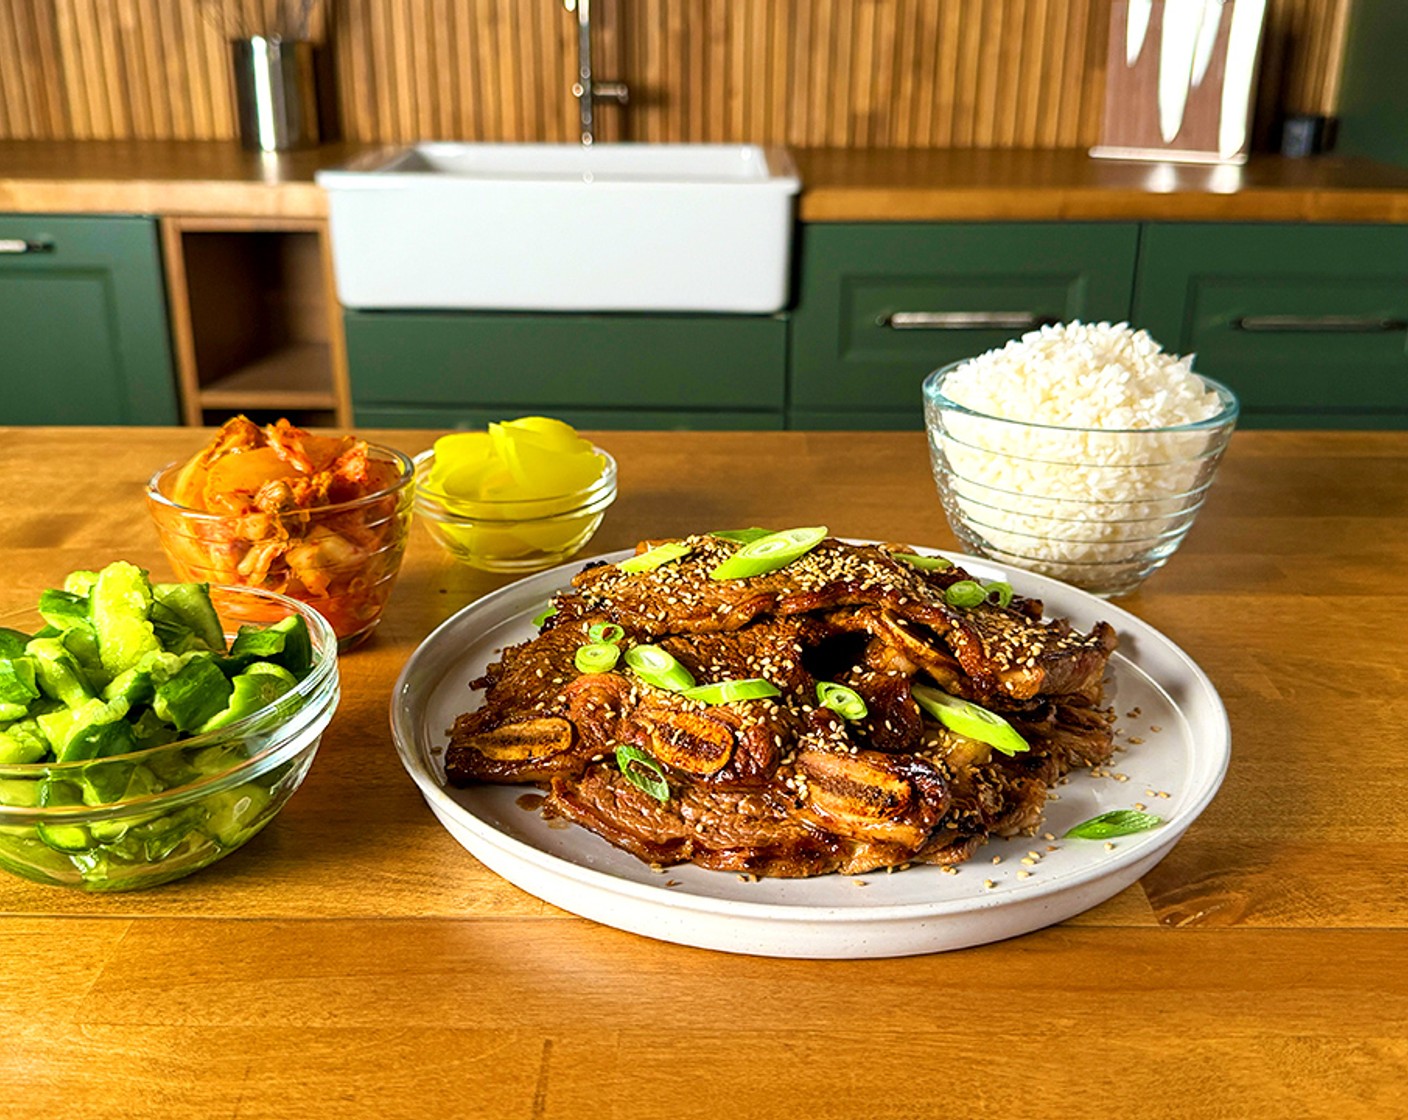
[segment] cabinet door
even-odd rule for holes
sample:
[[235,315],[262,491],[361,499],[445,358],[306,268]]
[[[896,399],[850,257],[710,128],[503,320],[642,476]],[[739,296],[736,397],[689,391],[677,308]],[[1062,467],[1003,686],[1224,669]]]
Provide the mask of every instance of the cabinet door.
[[448,410],[451,414],[509,416],[528,411],[593,418],[597,427],[652,423],[657,417],[670,421],[666,426],[718,427],[729,416],[780,427],[784,402],[787,324],[783,316],[674,316],[348,312],[345,318],[354,409],[359,423],[390,410]]
[[790,426],[866,427],[922,426],[921,382],[932,369],[994,348],[1044,322],[1075,319],[1120,321],[1129,315],[1138,237],[1137,224],[1073,223],[901,224],[814,224],[806,226],[800,240],[800,296],[792,324]]
[[0,424],[174,424],[178,419],[155,220],[137,217],[80,217],[2,216],[0,224]]
[[1251,427],[1400,427],[1408,423],[1408,228],[1335,225],[1266,225],[1158,224],[1144,230],[1135,316],[1167,349],[1196,354],[1194,369],[1231,386],[1242,402],[1242,424]]
[[[698,412],[680,410],[596,409],[548,405],[541,409],[581,430],[780,430],[784,424],[781,411],[770,412],[709,410]],[[428,406],[357,405],[356,422],[358,426],[373,428],[417,428],[449,431],[484,429],[489,424],[517,414],[513,408],[486,409]]]

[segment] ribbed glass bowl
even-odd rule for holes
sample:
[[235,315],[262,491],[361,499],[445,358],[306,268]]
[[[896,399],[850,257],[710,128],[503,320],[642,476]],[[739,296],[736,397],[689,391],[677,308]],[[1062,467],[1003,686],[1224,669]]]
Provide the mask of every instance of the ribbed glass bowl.
[[435,539],[458,561],[484,571],[526,573],[551,567],[570,559],[591,539],[617,494],[617,467],[614,459],[599,447],[592,448],[606,462],[602,474],[589,486],[572,493],[531,500],[490,501],[468,500],[441,491],[429,483],[435,462],[433,449],[416,456],[415,508]]
[[[392,486],[351,501],[308,508],[235,516],[206,512],[177,504],[168,495],[182,464],[170,464],[152,476],[147,488],[147,504],[165,551],[181,581],[253,587],[288,595],[313,606],[328,619],[344,650],[366,637],[377,625],[399,572],[409,534],[412,507],[414,468],[410,458],[393,449],[370,444],[371,457],[394,464],[399,472]],[[261,616],[241,620],[263,623]]]
[[932,469],[949,524],[968,551],[1061,580],[1107,598],[1131,592],[1171,557],[1189,531],[1211,485],[1239,414],[1233,392],[1211,379],[1200,378],[1221,404],[1215,416],[1200,422],[1160,428],[1114,429],[1059,427],[997,417],[969,409],[946,396],[945,381],[962,362],[940,368],[925,378],[923,395]]
[[[305,620],[312,640],[314,666],[305,678],[275,702],[218,730],[145,751],[83,761],[0,766],[0,868],[30,880],[96,892],[116,892],[150,887],[186,876],[225,857],[259,832],[277,815],[306,776],[340,696],[336,638],[329,624],[313,609],[288,597],[249,588],[215,587],[211,597],[230,638],[253,609],[272,622],[295,613]],[[55,782],[83,804],[53,805]]]

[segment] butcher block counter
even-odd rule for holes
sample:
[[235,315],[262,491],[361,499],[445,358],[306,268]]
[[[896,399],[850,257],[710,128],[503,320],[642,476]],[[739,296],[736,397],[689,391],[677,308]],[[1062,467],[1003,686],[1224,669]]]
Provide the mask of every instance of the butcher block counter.
[[[1408,222],[1408,170],[1359,159],[1326,156],[1297,160],[1259,153],[1243,168],[1093,160],[1081,149],[793,149],[803,186],[797,212],[803,222],[1122,220]],[[250,152],[231,141],[0,141],[0,213],[146,213],[164,215],[240,217],[265,221],[326,218],[328,200],[313,178],[318,169],[338,166],[378,146],[348,142],[277,154]]]
[[[812,961],[725,955],[630,935],[556,910],[485,870],[435,821],[395,754],[386,716],[397,672],[435,625],[506,580],[455,567],[418,525],[381,629],[342,659],[343,697],[308,779],[279,817],[242,849],[188,879],[140,894],[93,896],[0,876],[0,1110],[11,1120],[64,1116],[669,1118],[1152,1117],[1384,1117],[1408,1115],[1408,692],[1408,607],[1396,584],[1408,561],[1408,435],[1248,431],[1235,437],[1208,505],[1179,555],[1122,605],[1175,641],[1210,674],[1230,713],[1233,758],[1220,794],[1163,862],[1109,902],[1052,928],[962,951],[884,960]],[[620,462],[620,495],[589,551],[721,526],[827,524],[838,534],[952,548],[919,433],[611,433],[596,437]],[[142,505],[143,484],[156,467],[193,451],[200,435],[187,429],[0,429],[0,614],[24,607],[70,571],[125,557],[171,578]],[[365,433],[412,453],[427,446],[431,432]]]

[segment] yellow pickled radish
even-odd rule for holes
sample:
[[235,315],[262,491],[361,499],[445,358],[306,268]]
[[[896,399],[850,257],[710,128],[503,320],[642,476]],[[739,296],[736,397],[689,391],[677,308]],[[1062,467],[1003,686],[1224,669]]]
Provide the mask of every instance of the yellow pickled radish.
[[[463,551],[484,560],[506,561],[567,548],[592,527],[593,516],[561,517],[581,504],[577,494],[599,480],[606,462],[569,424],[548,417],[532,416],[488,424],[488,431],[452,433],[437,440],[429,484],[445,496],[448,511],[467,519],[469,523],[442,526],[442,531]],[[511,514],[500,503],[513,503]]]

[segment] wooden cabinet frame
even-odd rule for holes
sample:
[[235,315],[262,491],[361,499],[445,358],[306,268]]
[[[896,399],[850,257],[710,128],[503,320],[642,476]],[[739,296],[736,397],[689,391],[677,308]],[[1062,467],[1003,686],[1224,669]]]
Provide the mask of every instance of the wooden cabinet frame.
[[351,427],[352,412],[342,320],[334,285],[327,222],[320,219],[168,215],[159,220],[182,422],[196,427],[210,422],[209,412],[264,411],[324,414],[336,428]]

